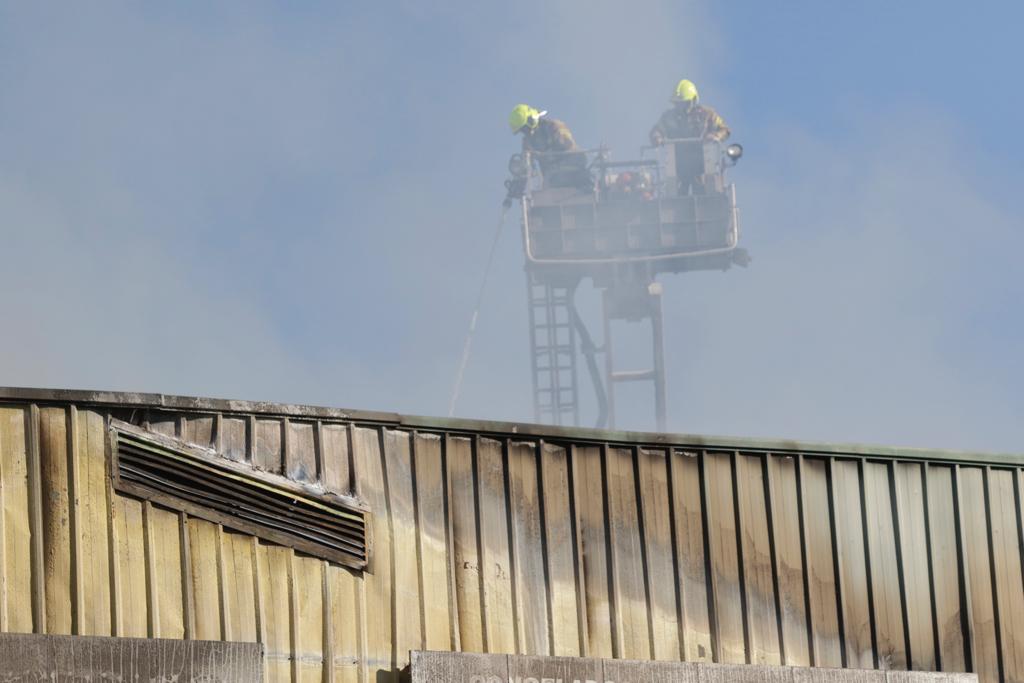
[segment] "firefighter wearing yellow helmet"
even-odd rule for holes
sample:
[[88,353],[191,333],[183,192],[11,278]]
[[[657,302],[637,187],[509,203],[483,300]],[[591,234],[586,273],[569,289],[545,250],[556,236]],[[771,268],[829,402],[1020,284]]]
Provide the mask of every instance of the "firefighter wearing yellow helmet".
[[529,152],[538,163],[544,176],[546,185],[550,187],[578,187],[588,190],[592,185],[592,180],[586,168],[586,157],[578,148],[570,130],[562,121],[546,117],[547,112],[538,110],[526,104],[517,104],[509,115],[509,125],[513,134],[522,134],[522,149],[524,153]]
[[673,107],[665,111],[650,132],[651,145],[658,146],[668,139],[689,138],[723,141],[729,137],[730,131],[722,118],[710,107],[700,104],[697,88],[692,81],[683,78],[677,85],[672,97]]

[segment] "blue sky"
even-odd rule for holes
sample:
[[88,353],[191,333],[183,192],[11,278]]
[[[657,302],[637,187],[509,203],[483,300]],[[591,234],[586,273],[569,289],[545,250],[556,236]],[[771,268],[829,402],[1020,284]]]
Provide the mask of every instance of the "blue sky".
[[[443,415],[502,195],[505,163],[517,145],[504,123],[511,105],[525,100],[568,122],[582,145],[609,144],[620,159],[633,155],[679,77],[691,77],[748,150],[734,176],[742,209],[743,240],[755,258],[749,269],[665,278],[671,429],[678,431],[1010,451],[1024,451],[1019,258],[1024,242],[1017,188],[1024,179],[1019,129],[1021,49],[1015,34],[1024,12],[1016,3],[621,3],[580,1],[516,3],[184,3],[0,4],[0,256],[7,295],[0,299],[0,384],[151,391],[310,403]],[[503,234],[458,412],[461,416],[519,420],[532,417],[521,248],[512,221]],[[652,427],[644,395],[620,399],[621,427]],[[579,294],[585,309],[596,297],[589,288]]]

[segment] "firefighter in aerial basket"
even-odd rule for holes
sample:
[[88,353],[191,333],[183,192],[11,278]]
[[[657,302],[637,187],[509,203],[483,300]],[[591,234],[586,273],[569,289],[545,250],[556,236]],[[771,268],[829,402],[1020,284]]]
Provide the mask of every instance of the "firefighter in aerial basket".
[[699,103],[699,95],[692,81],[683,78],[677,85],[672,97],[673,107],[663,113],[649,134],[651,144],[656,147],[670,142],[675,145],[675,163],[680,192],[704,193],[708,191],[708,173],[714,173],[706,168],[704,148],[706,142],[722,142],[730,136],[730,130],[720,115],[712,108]]
[[722,118],[713,108],[700,104],[697,88],[691,80],[683,79],[678,83],[671,99],[674,106],[663,113],[650,132],[650,141],[653,146],[661,145],[667,139],[692,138],[722,142],[730,136],[730,130]]
[[509,117],[509,124],[513,134],[522,134],[522,150],[538,162],[546,188],[571,187],[590,192],[593,188],[593,180],[587,167],[586,154],[579,150],[568,127],[561,121],[546,116],[547,111],[540,111],[526,104],[518,104],[513,109]]

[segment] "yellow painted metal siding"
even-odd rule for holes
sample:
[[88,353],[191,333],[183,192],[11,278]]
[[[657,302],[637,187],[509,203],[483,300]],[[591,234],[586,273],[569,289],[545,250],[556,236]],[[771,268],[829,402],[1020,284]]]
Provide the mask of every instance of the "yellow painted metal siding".
[[[206,411],[54,400],[0,404],[0,631],[258,641],[265,645],[268,680],[384,683],[406,664],[411,648],[690,661],[978,671],[982,681],[1024,681],[1024,558],[1020,466],[886,454],[804,452],[673,443],[631,443],[597,432],[527,436],[483,423],[418,428],[399,421],[236,410]],[[108,475],[106,418],[110,415],[217,450],[226,457],[361,498],[371,507],[372,554],[369,572],[359,573],[112,491]]]

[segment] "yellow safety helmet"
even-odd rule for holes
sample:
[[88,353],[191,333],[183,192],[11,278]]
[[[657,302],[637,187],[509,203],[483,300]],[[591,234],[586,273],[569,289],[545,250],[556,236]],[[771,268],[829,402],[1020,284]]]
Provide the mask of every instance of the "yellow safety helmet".
[[509,116],[509,125],[513,133],[517,132],[525,126],[527,126],[532,129],[537,127],[541,113],[536,109],[525,104],[518,104],[513,109]]
[[686,102],[690,101],[697,101],[699,98],[697,89],[693,82],[687,79],[681,79],[677,85],[672,100]]

